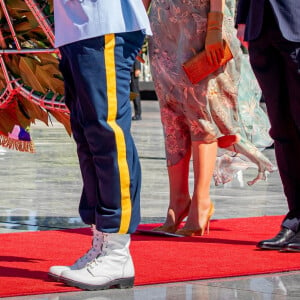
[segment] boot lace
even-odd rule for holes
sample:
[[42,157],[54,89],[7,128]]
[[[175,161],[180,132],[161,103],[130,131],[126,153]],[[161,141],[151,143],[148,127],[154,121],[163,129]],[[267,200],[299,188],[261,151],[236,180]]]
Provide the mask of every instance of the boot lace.
[[102,240],[101,250],[99,254],[90,261],[87,263],[86,267],[89,268],[93,269],[97,267],[102,261],[102,257],[104,257],[107,253],[107,241],[108,234],[102,232],[103,242]]
[[97,256],[101,254],[102,251],[104,238],[105,234],[96,230],[96,229],[93,225],[92,229],[93,233],[92,247],[81,257],[75,262],[75,264],[80,265],[85,265],[96,258]]

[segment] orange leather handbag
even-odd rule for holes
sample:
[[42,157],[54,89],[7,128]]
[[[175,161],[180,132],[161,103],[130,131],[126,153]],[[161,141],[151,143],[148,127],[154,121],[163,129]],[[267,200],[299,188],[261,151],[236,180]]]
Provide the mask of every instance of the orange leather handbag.
[[198,83],[200,81],[205,78],[210,74],[217,70],[220,66],[222,66],[232,59],[233,57],[232,53],[226,41],[224,39],[224,56],[219,65],[210,65],[207,58],[206,51],[204,50],[194,56],[182,65],[182,66],[188,77],[190,81],[194,84]]

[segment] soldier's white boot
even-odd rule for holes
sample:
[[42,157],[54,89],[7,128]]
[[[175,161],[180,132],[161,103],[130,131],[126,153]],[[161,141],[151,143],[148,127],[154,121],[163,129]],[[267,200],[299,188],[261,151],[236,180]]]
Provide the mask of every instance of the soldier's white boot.
[[85,290],[96,290],[107,289],[112,287],[121,288],[129,288],[133,286],[134,282],[134,275],[135,275],[133,262],[129,251],[130,239],[130,234],[103,233],[104,237],[101,254],[87,265],[79,270],[71,270],[63,271],[61,275],[61,281],[68,285],[78,287]]
[[104,235],[101,231],[96,230],[95,225],[92,225],[93,238],[92,241],[92,246],[83,256],[76,260],[76,261],[73,265],[69,266],[54,266],[50,267],[48,274],[52,279],[59,280],[62,272],[68,270],[78,270],[86,266],[86,264],[90,262],[94,259],[101,253],[103,240],[104,239]]

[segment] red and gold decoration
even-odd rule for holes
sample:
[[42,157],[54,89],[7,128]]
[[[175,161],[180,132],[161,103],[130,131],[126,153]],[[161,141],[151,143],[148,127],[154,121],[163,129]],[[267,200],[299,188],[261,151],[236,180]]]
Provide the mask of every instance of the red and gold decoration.
[[48,125],[49,118],[53,117],[64,125],[68,133],[71,134],[69,119],[69,112],[64,101],[64,93],[63,78],[58,68],[59,58],[59,52],[54,47],[54,31],[53,2],[44,0],[0,0],[0,146],[2,146],[21,151],[34,152],[34,147],[30,135],[29,128],[37,119]]

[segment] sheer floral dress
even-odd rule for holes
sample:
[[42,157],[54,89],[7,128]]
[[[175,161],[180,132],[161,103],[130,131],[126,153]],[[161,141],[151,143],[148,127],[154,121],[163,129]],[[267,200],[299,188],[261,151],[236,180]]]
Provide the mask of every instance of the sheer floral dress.
[[[242,136],[241,140],[230,150],[238,153],[258,166],[260,179],[264,171],[273,171],[273,165],[258,149],[249,139],[241,118],[238,101],[238,93],[241,88],[240,81],[241,68],[244,57],[239,41],[236,37],[233,18],[235,5],[235,1],[227,1],[224,14],[223,29],[223,36],[229,44],[234,58],[224,66],[197,84],[190,83],[182,68],[182,64],[204,48],[207,22],[207,17],[209,10],[210,0],[152,0],[151,9],[149,14],[153,35],[149,41],[149,50],[152,75],[160,105],[161,117],[164,131],[167,165],[170,166],[178,163],[190,149],[192,141],[200,141],[204,143],[210,143],[216,140],[219,136],[238,133]],[[222,170],[223,175],[218,177],[218,171],[214,172],[216,184],[224,183],[232,179],[232,171]],[[268,128],[263,126],[262,131],[267,132]],[[264,118],[263,123],[266,124],[266,116],[261,114]]]

